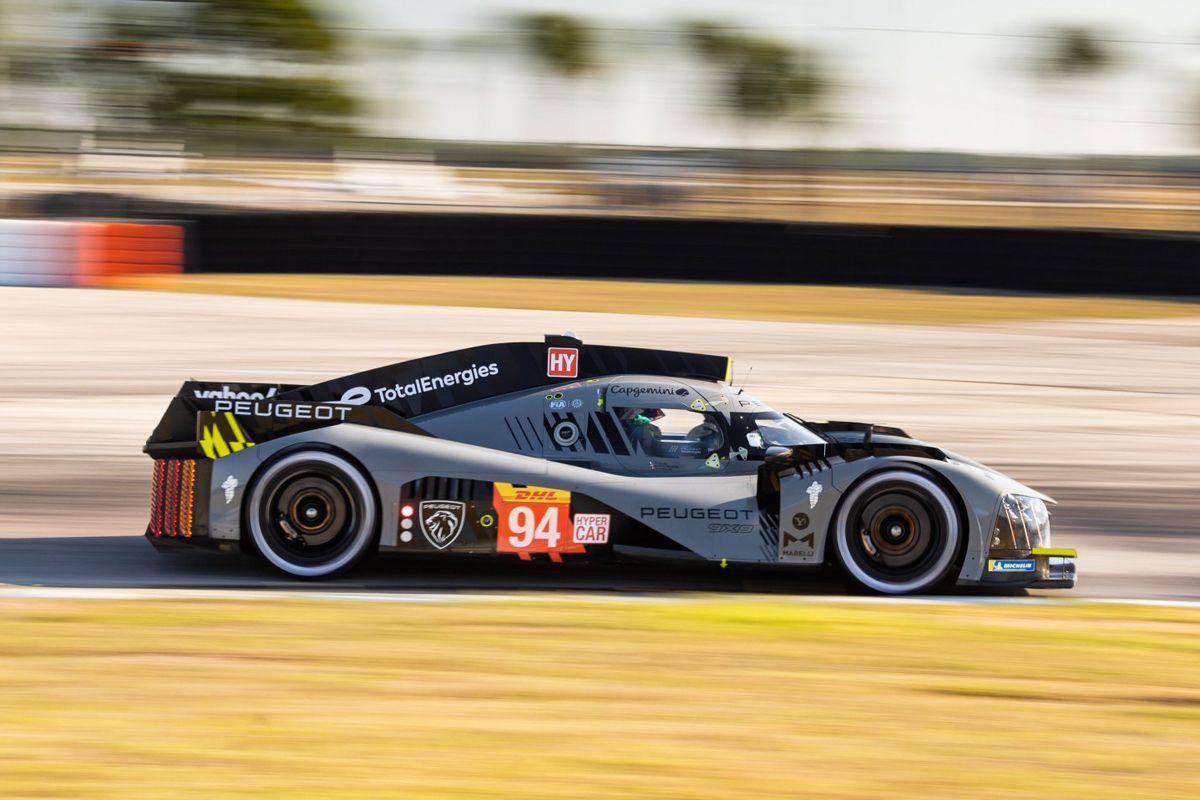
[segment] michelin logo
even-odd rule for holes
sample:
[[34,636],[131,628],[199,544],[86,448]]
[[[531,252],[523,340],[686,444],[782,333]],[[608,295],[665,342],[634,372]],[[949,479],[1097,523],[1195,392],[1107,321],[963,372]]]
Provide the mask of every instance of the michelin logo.
[[1035,572],[1036,567],[1036,562],[1032,559],[988,559],[988,572],[1009,573]]

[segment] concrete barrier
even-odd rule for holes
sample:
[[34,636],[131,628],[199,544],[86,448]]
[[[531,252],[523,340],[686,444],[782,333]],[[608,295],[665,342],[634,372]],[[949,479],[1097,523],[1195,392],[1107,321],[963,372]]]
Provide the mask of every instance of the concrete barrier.
[[28,220],[0,220],[0,285],[49,286],[75,285],[78,277],[78,239],[79,227],[75,223]]
[[[1200,297],[1200,232],[792,223],[769,221],[491,213],[368,211],[268,211],[177,203],[97,193],[48,195],[26,205],[28,212],[62,218],[127,216],[187,227],[181,242],[187,272],[482,275],[573,277],[651,280],[947,287],[1036,292]],[[109,263],[122,264],[130,260],[113,257]]]
[[179,225],[117,222],[86,222],[0,219],[0,285],[41,286],[105,286],[113,278],[130,275],[180,273],[183,266],[183,230]]

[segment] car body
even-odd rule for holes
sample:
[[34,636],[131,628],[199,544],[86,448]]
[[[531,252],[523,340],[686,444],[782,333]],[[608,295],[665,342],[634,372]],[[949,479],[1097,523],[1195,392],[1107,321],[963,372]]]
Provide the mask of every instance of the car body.
[[976,462],[917,440],[896,428],[852,422],[814,423],[777,412],[729,383],[730,360],[723,356],[587,344],[568,334],[534,342],[492,344],[399,363],[307,386],[285,384],[187,381],[175,396],[144,450],[155,459],[149,539],[161,548],[183,545],[257,551],[283,572],[305,579],[339,574],[376,549],[404,554],[551,560],[648,559],[813,568],[834,564],[865,589],[888,594],[923,592],[944,584],[1069,588],[1075,581],[1075,552],[1051,547],[1047,496]]

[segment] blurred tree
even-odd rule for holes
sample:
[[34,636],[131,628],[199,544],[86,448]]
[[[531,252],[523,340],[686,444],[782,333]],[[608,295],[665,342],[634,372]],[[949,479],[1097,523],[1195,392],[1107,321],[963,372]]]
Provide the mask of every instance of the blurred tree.
[[[1093,79],[1114,69],[1120,61],[1120,55],[1101,30],[1081,25],[1066,24],[1043,28],[1033,34],[1034,48],[1029,68],[1045,93],[1039,101],[1048,107],[1040,113],[1032,116],[1030,128],[1038,138],[1036,147],[1055,152],[1069,152],[1087,149],[1095,134],[1094,121],[1097,113],[1107,105],[1109,87],[1098,86]],[[1058,189],[1060,198],[1074,197],[1072,188],[1065,185]]]
[[709,22],[695,22],[687,27],[686,36],[694,50],[720,70],[726,106],[739,116],[751,120],[795,118],[803,122],[822,121],[826,102],[831,92],[832,84],[817,53],[808,47],[794,47],[772,39],[746,35]]
[[515,17],[528,53],[539,63],[557,75],[570,78],[584,73],[594,66],[594,37],[591,28],[580,19],[566,14],[546,12],[525,14]]
[[338,44],[334,30],[303,0],[158,0],[153,3],[119,0],[112,5],[102,35],[80,51],[79,60],[87,70],[112,126],[127,131],[143,126],[156,133],[184,133],[201,129],[279,136],[297,133],[340,133],[354,131],[357,103],[340,82],[326,73],[337,66]]
[[[564,13],[536,12],[517,15],[513,18],[521,35],[521,44],[527,54],[539,65],[555,77],[571,83],[570,93],[574,101],[569,113],[542,114],[537,112],[538,97],[530,106],[533,111],[531,134],[535,138],[549,134],[554,137],[554,129],[546,127],[548,120],[559,120],[562,124],[560,136],[569,139],[575,138],[580,127],[579,88],[578,79],[597,66],[594,30],[582,19]],[[542,91],[542,98],[554,102],[553,92]]]
[[1054,79],[1069,79],[1095,76],[1113,67],[1117,61],[1117,54],[1098,31],[1083,26],[1061,25],[1046,30],[1039,37],[1042,41],[1039,55],[1035,62],[1037,70],[1042,76]]

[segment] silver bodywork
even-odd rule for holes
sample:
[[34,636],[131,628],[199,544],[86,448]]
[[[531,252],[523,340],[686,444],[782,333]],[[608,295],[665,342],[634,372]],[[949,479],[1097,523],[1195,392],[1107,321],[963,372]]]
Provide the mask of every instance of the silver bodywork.
[[[645,375],[620,375],[517,392],[415,417],[410,421],[430,435],[344,423],[284,436],[214,459],[209,486],[209,537],[230,542],[243,538],[241,503],[262,464],[295,447],[328,448],[346,454],[370,476],[380,501],[380,548],[406,550],[420,543],[402,541],[399,510],[404,486],[428,478],[519,484],[571,491],[628,517],[680,546],[680,555],[725,562],[815,566],[830,560],[832,522],[844,493],[868,474],[896,466],[937,476],[958,498],[966,543],[958,583],[986,581],[991,529],[1005,494],[1048,498],[1010,478],[950,453],[940,459],[908,454],[845,458],[835,454],[778,476],[778,506],[761,502],[762,459],[750,457],[728,434],[731,416],[770,410],[750,396],[720,381],[679,380]],[[725,440],[713,457],[669,459],[647,456],[614,421],[623,411],[650,404],[721,416],[727,426]]]

